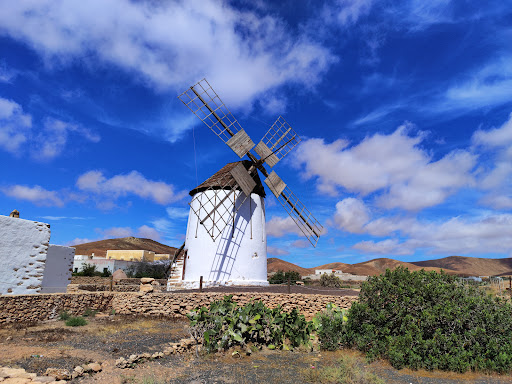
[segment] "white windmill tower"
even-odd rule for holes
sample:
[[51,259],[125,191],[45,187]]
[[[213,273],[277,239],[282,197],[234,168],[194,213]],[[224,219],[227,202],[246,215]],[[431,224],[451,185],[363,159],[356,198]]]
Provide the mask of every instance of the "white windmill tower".
[[226,285],[267,285],[266,231],[265,226],[264,188],[258,175],[259,170],[265,177],[264,182],[288,213],[314,247],[322,231],[321,225],[274,171],[269,173],[264,166],[273,167],[300,142],[300,138],[286,121],[280,116],[256,146],[207,81],[203,79],[179,96],[180,100],[242,159],[245,155],[250,159],[228,164],[204,182],[191,191],[190,211],[185,242],[175,255],[167,289],[198,286],[201,275],[205,286]]

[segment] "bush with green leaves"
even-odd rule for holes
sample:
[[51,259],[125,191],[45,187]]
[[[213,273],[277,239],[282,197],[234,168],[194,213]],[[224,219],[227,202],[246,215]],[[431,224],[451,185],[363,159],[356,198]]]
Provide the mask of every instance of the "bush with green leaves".
[[293,283],[302,279],[301,275],[298,272],[294,271],[289,271],[285,272],[281,271],[278,271],[273,275],[268,280],[270,284],[281,284],[290,282]]
[[352,304],[346,324],[341,324],[341,341],[345,346],[354,347],[365,352],[370,359],[387,358],[395,368],[408,367],[414,369],[424,368],[430,370],[436,369],[463,372],[470,370],[479,371],[510,372],[512,368],[512,306],[501,299],[489,296],[474,287],[461,284],[459,278],[442,273],[422,271],[411,272],[407,269],[400,267],[393,271],[387,270],[384,275],[370,277],[367,282],[363,283],[358,302]]
[[77,317],[70,317],[65,323],[66,326],[82,326],[87,325],[87,321],[83,317],[79,316]]
[[271,349],[279,348],[286,349],[297,347],[302,344],[308,344],[313,326],[311,322],[306,321],[303,315],[299,314],[295,308],[289,313],[283,312],[280,306],[273,309],[268,308],[260,301],[255,301],[239,307],[232,299],[232,294],[221,300],[212,302],[209,307],[202,307],[191,312],[187,315],[191,322],[192,333],[198,334],[203,340],[203,344],[207,352],[217,352],[237,345],[246,346],[250,343],[254,345],[264,345]]
[[59,319],[63,321],[68,320],[70,317],[69,313],[66,311],[62,311],[59,315]]
[[322,274],[320,280],[320,285],[326,287],[332,287],[339,288],[342,286],[342,282],[340,278],[333,273],[329,274]]
[[166,278],[166,273],[169,263],[161,262],[139,262],[131,265],[128,269],[126,273],[128,277],[133,278],[142,278],[147,277],[157,279],[162,279]]
[[347,322],[347,309],[342,309],[331,303],[329,303],[324,311],[316,314],[313,318],[313,322],[318,338],[321,349],[333,351],[339,349],[344,330],[342,325]]

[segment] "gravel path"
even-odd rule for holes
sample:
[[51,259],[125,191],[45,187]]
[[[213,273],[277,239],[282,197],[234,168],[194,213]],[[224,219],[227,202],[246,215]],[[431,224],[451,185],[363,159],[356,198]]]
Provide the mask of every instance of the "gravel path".
[[[212,287],[203,289],[204,292],[220,292],[228,294],[234,294],[242,292],[267,293],[288,293],[288,285],[270,285],[263,287],[252,286],[242,287],[238,286],[234,287]],[[359,296],[359,291],[351,289],[346,289],[323,287],[318,287],[300,286],[296,285],[294,286],[290,286],[290,293],[301,294],[316,294],[338,296]],[[179,290],[168,292],[169,294],[178,293],[184,293],[197,292],[197,289],[189,289],[185,290]]]

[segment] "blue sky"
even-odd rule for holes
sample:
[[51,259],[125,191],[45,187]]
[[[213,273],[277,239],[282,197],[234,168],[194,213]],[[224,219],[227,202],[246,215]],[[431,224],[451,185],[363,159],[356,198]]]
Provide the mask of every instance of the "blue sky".
[[483,257],[512,257],[512,1],[385,1],[357,0],[307,1],[226,1],[200,0],[159,2],[101,1],[0,1],[0,212],[5,215],[18,208],[22,218],[49,222],[52,229],[52,243],[69,244],[123,236],[147,237],[178,247],[185,235],[189,197],[186,193],[225,164],[238,158],[176,98],[189,86],[206,77],[256,143],[281,114],[304,139],[275,169],[326,228],[316,248],[311,248],[273,197],[267,199],[268,254],[308,267],[335,261],[354,263],[382,256],[409,261],[456,255]]

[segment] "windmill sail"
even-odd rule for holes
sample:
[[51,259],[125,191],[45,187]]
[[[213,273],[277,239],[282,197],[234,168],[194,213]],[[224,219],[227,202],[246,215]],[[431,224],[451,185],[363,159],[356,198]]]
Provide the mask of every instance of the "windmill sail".
[[269,188],[299,228],[304,235],[310,242],[315,247],[323,230],[323,227],[299,199],[282,180],[273,170],[264,181]]
[[278,118],[255,148],[256,153],[271,167],[275,165],[295,147],[301,140],[300,138],[282,116]]
[[178,98],[202,121],[241,158],[246,154],[254,147],[254,143],[247,134],[207,81],[204,79],[182,93]]
[[[202,197],[195,197],[190,204],[193,210],[212,238],[216,239],[233,220],[239,208],[255,187],[254,179],[258,178],[255,169],[259,170],[268,178],[264,181],[312,245],[316,246],[323,228],[310,212],[273,170],[269,175],[263,164],[273,167],[299,143],[301,139],[281,115],[254,149],[254,143],[228,109],[207,81],[203,79],[180,95],[179,99],[241,158],[246,155],[250,158],[250,166],[232,167],[226,175],[215,175],[204,183],[203,191],[210,191]],[[261,158],[259,159],[251,152],[252,148]],[[214,182],[210,179],[218,177]]]

